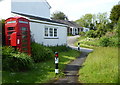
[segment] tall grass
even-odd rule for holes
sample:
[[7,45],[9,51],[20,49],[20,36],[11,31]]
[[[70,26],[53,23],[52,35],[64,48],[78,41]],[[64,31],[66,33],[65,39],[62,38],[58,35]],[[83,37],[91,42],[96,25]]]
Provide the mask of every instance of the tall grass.
[[82,69],[79,72],[80,78],[79,76],[79,81],[82,83],[117,83],[118,81],[118,48],[112,47],[98,47],[100,48],[96,48],[93,53],[90,53],[85,62],[83,65]]

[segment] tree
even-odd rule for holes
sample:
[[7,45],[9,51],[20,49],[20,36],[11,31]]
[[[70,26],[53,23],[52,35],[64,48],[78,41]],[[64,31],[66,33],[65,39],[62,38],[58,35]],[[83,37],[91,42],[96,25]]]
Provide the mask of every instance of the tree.
[[109,20],[107,16],[107,15],[106,11],[105,13],[93,14],[86,14],[80,18],[81,19],[76,20],[76,24],[77,22],[80,26],[90,28],[90,30],[96,30],[99,26],[100,25],[102,24],[102,27],[104,25],[105,27],[108,22],[109,24]]
[[75,21],[77,23],[81,26],[90,28],[90,27],[92,23],[92,19],[93,15],[91,14],[86,14],[79,19]]
[[109,21],[107,17],[107,13],[106,12],[104,13],[98,13],[97,16],[97,22],[101,24],[107,24]]
[[51,18],[53,19],[64,20],[68,20],[67,16],[62,12],[60,11],[55,12],[53,13]]
[[114,27],[114,31],[115,31],[119,39],[120,35],[120,17],[117,23]]
[[110,18],[112,22],[114,25],[118,23],[117,22],[120,16],[120,5],[115,5],[112,9],[111,11]]
[[83,17],[82,17],[74,22],[76,22],[76,23],[83,27],[87,26],[84,24],[86,23]]

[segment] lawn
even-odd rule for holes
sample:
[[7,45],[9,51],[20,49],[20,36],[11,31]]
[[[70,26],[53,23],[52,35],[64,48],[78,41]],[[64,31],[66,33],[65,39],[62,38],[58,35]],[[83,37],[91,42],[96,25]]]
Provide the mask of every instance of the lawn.
[[59,65],[60,73],[56,76],[54,72],[55,66],[54,62],[54,58],[44,62],[37,63],[35,64],[33,69],[31,71],[23,72],[13,72],[3,71],[3,75],[2,82],[5,83],[46,83],[50,82],[55,79],[62,77],[64,77],[64,75],[63,71],[66,65],[67,64],[71,61],[75,59],[76,57],[80,56],[80,52],[74,50],[70,50],[68,51],[59,53]]
[[118,81],[118,48],[112,47],[98,47],[100,48],[96,48],[95,47],[94,52],[90,53],[87,58],[84,64],[83,63],[83,67],[80,69],[79,73],[80,77],[79,75],[79,81],[82,83],[117,83]]

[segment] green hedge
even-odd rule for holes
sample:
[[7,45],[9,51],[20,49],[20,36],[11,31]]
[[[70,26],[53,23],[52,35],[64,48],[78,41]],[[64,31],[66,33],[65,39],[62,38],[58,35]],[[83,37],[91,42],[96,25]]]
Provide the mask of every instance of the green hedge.
[[60,45],[62,46],[50,46],[49,48],[53,50],[53,52],[63,52],[68,51],[72,48],[70,48],[65,45]]
[[85,36],[85,32],[79,32],[80,37],[81,36]]
[[33,42],[31,44],[31,49],[32,55],[31,55],[34,61],[37,62],[44,61],[52,58],[53,56],[54,58],[54,54],[52,50],[47,47],[44,46],[40,44]]
[[26,54],[18,52],[19,51],[15,51],[15,49],[9,46],[10,47],[4,46],[6,47],[2,47],[2,64],[3,70],[14,71],[26,71],[32,69],[33,65],[33,61],[32,61],[31,57]]
[[99,42],[101,46],[105,47],[109,46],[110,47],[118,47],[120,44],[120,42],[118,42],[118,37],[109,37],[111,38],[107,37],[101,37],[100,40],[100,42]]

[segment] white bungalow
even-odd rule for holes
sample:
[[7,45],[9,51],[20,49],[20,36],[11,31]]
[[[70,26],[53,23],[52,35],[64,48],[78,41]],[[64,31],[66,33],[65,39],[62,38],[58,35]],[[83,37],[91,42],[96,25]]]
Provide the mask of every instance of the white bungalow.
[[86,32],[90,30],[90,28],[87,28],[83,27],[83,32]]
[[51,8],[47,1],[45,0],[36,1],[32,0],[26,0],[26,1],[24,0],[24,2],[16,1],[18,2],[13,1],[12,4],[12,16],[22,16],[30,20],[30,27],[32,38],[33,38],[35,42],[48,46],[62,45],[66,45],[67,43],[67,25],[64,24],[60,22],[55,21],[50,19],[50,8]]
[[80,31],[81,32],[83,28],[84,27],[79,26],[79,25],[72,21],[64,20],[57,20],[53,19],[53,20],[58,21],[67,25],[68,25],[67,30],[67,34],[70,35],[78,35]]

